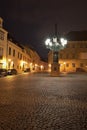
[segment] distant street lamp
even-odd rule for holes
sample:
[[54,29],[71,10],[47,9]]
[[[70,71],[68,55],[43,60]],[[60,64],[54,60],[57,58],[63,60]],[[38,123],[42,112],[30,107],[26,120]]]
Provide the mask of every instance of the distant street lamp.
[[57,37],[57,33],[55,36],[56,37],[54,37],[50,39],[51,38],[46,39],[45,43],[46,47],[46,48],[50,49],[53,53],[53,58],[52,56],[53,60],[51,67],[51,75],[54,76],[58,76],[60,72],[60,68],[59,59],[59,51],[62,49],[64,49],[67,43],[67,40],[63,38],[58,39]]

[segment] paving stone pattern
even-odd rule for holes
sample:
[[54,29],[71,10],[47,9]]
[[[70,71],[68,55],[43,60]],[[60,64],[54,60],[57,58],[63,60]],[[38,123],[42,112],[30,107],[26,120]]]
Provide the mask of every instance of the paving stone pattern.
[[87,130],[87,75],[77,75],[71,74],[60,77],[52,77],[48,74],[24,74],[26,75],[10,76],[4,78],[0,78],[0,130]]

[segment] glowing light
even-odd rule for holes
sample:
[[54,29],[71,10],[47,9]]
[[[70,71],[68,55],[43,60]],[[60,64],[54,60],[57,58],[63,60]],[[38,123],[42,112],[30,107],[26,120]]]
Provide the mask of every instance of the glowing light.
[[64,42],[64,38],[62,38],[60,40],[62,44]]
[[8,59],[9,63],[11,60],[12,59]]
[[32,63],[30,63],[30,66],[32,66]]
[[13,61],[11,61],[12,66],[13,65]]
[[52,46],[52,42],[49,42],[49,46]]
[[47,65],[50,67],[51,67],[51,64]]
[[60,68],[62,65],[62,63],[60,63]]
[[63,38],[60,39],[62,46],[65,46],[67,44],[67,40]]
[[35,64],[35,68],[36,67],[39,65]]
[[57,43],[57,38],[53,38],[53,42]]
[[44,68],[42,64],[40,67],[41,67],[41,70]]
[[50,41],[49,37],[45,42],[46,45],[49,45]]
[[56,46],[60,45],[57,41],[55,44]]
[[21,65],[22,67],[24,63],[25,65],[25,61],[21,61]]
[[6,67],[6,61],[3,61],[3,67]]
[[63,63],[66,64],[66,62]]

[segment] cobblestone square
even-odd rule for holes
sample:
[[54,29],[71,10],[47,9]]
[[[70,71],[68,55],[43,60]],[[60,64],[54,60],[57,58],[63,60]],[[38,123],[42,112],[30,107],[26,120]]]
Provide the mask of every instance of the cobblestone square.
[[41,74],[25,74],[14,76],[9,76],[2,78],[0,78],[0,130],[87,130],[87,74],[70,74],[58,77],[52,77],[48,74],[43,73]]

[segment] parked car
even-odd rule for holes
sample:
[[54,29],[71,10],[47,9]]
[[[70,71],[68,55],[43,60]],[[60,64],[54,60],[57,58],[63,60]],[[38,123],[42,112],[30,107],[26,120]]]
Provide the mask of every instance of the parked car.
[[5,76],[7,76],[7,70],[5,69],[0,69],[0,77]]
[[23,71],[26,72],[30,72],[30,68],[27,68]]
[[76,72],[84,72],[86,71],[82,68],[76,68]]
[[8,69],[7,74],[10,75],[16,75],[17,74],[17,70],[15,69]]

